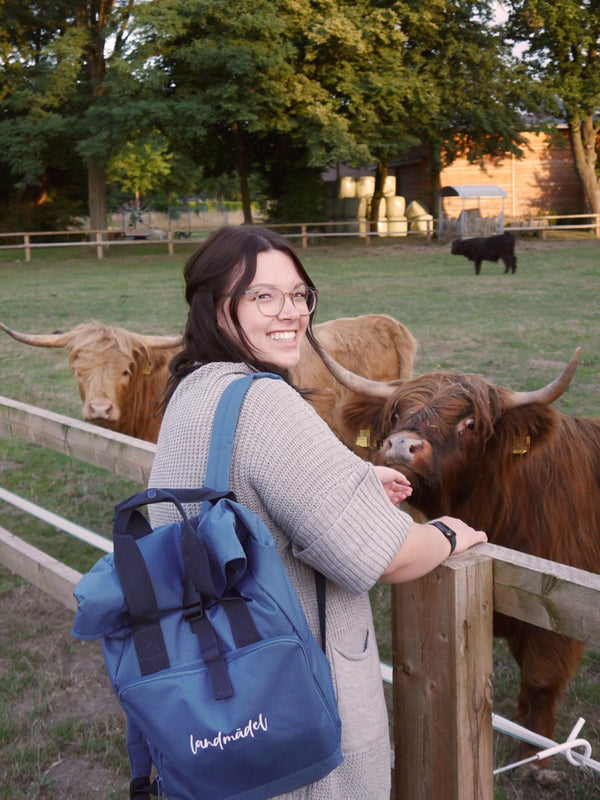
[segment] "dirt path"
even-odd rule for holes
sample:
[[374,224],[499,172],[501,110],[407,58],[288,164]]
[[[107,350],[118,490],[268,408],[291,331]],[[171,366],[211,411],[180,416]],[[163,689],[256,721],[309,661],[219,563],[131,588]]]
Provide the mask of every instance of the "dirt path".
[[128,795],[128,775],[124,744],[124,720],[105,672],[99,644],[75,641],[70,634],[74,614],[41,592],[26,584],[9,586],[13,581],[9,578],[0,597],[0,797],[12,800],[39,800],[46,799],[75,800],[124,798]]

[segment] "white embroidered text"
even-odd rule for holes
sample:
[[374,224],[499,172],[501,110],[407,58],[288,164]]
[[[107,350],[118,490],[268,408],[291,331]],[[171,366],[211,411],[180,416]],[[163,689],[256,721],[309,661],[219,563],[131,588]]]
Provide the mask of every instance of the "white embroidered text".
[[212,739],[195,739],[193,734],[190,735],[190,745],[193,755],[197,755],[199,751],[215,748],[223,750],[225,746],[233,742],[249,737],[254,738],[255,734],[261,731],[266,732],[268,727],[267,720],[261,713],[257,720],[250,719],[244,728],[239,727],[232,733],[226,734],[221,731]]

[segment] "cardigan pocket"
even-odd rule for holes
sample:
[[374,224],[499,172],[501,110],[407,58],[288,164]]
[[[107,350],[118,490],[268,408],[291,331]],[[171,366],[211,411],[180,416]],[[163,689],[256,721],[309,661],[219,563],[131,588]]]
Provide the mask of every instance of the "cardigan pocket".
[[372,630],[362,625],[333,639],[331,652],[332,656],[332,668],[342,726],[342,750],[347,753],[358,750],[362,750],[382,740],[389,742],[389,736],[387,712],[383,690],[378,651]]

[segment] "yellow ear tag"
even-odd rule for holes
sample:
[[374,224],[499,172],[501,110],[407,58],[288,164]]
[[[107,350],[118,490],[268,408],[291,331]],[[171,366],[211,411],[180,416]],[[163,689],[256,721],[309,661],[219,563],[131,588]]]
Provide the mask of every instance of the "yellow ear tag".
[[151,374],[152,372],[152,365],[150,362],[143,371],[143,375],[147,376]]
[[366,429],[361,429],[359,435],[356,440],[356,446],[363,447],[371,447],[371,434],[370,427]]
[[521,455],[527,453],[530,445],[530,437],[531,436],[527,435],[516,436],[513,444],[513,448],[512,453]]

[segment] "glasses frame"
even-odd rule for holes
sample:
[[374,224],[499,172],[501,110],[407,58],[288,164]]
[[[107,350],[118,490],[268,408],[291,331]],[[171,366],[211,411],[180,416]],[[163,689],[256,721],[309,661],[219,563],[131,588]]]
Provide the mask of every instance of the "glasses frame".
[[[271,318],[277,317],[281,312],[285,304],[285,298],[289,297],[294,307],[301,316],[310,316],[316,309],[318,297],[318,289],[308,286],[304,284],[300,284],[293,292],[284,292],[277,287],[265,285],[266,286],[260,286],[245,290],[241,296],[246,296],[250,295],[255,297],[257,309],[263,316]],[[261,307],[258,293],[264,289],[272,290],[280,294],[281,301],[278,310],[274,313],[266,313]],[[306,312],[299,309],[294,299],[294,293],[300,286],[304,287],[307,293],[306,307],[313,306]],[[312,297],[312,301],[308,300]]]

